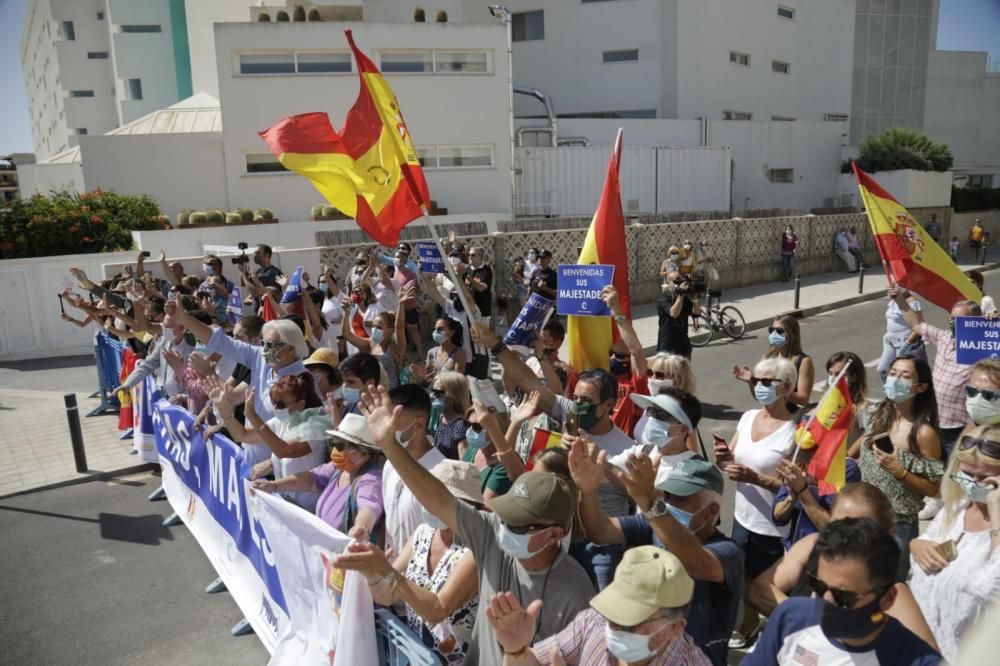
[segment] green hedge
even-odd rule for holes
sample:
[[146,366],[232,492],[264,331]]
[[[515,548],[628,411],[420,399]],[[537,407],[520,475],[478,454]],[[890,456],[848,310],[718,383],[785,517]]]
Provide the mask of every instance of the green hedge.
[[158,204],[148,195],[125,195],[99,190],[81,194],[68,191],[53,191],[49,196],[37,195],[27,199],[16,199],[0,207],[0,258],[20,258],[85,253],[95,253],[128,250],[133,248],[132,230],[170,229],[169,221],[161,215]]
[[1000,188],[958,188],[952,187],[951,205],[956,212],[1000,209]]

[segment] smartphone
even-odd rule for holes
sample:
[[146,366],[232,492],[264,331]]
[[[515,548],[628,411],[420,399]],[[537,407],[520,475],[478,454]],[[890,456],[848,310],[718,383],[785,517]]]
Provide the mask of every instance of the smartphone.
[[956,542],[952,540],[947,541],[934,546],[938,553],[945,559],[950,562],[956,559],[958,555]]
[[574,412],[571,411],[566,413],[565,422],[565,432],[569,435],[575,437],[579,435],[579,422],[578,415]]
[[63,298],[61,294],[57,294],[58,299],[61,312],[61,314],[66,315],[64,307]]
[[151,257],[151,253],[148,251],[143,251],[142,250],[141,255],[143,258],[147,258]]
[[894,450],[894,447],[889,437],[889,433],[887,432],[869,438],[869,442],[884,453],[888,454],[892,454]]

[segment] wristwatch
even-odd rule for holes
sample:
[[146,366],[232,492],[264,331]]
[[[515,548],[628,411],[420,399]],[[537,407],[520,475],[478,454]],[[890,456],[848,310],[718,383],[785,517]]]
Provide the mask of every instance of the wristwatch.
[[654,501],[650,510],[646,511],[641,514],[643,518],[647,520],[648,522],[665,515],[668,513],[668,505],[662,498]]
[[620,325],[625,323],[627,317],[623,314],[619,314],[614,317],[615,322]]

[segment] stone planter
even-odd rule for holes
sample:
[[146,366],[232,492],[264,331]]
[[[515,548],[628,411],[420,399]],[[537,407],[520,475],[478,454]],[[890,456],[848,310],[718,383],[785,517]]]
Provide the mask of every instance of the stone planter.
[[[930,172],[910,170],[893,170],[870,174],[878,183],[906,208],[950,207],[953,172]],[[849,194],[853,203],[859,207],[863,207],[855,178],[852,174],[841,174],[838,182],[840,194]]]
[[174,228],[181,229],[194,229],[214,227],[227,227],[234,228],[242,226],[252,226],[278,223],[279,219],[273,219],[267,220],[235,223],[217,222],[210,222],[199,224],[192,224],[182,225]]

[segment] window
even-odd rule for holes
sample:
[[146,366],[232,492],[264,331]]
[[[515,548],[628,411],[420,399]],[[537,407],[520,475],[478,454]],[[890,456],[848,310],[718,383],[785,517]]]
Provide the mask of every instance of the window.
[[846,122],[849,118],[848,114],[836,113],[825,113],[824,116],[824,121],[831,122]]
[[434,52],[434,71],[439,73],[454,72],[489,73],[489,60],[487,51],[456,52],[448,51]]
[[512,13],[512,40],[516,42],[523,41],[527,41],[540,40],[544,39],[544,10],[520,12]]
[[108,59],[109,55],[107,51],[102,52],[88,52],[87,55],[88,59]]
[[95,14],[97,15],[97,20],[102,21],[100,20],[104,20],[105,14],[104,16],[104,12],[99,11]]
[[745,53],[730,51],[729,56],[730,63],[741,66],[750,67],[750,55]]
[[433,72],[433,52],[429,51],[418,52],[381,52],[381,71],[391,73],[410,73]]
[[239,68],[240,74],[290,74],[295,72],[294,54],[292,52],[275,54],[239,54]]
[[984,175],[972,175],[968,176],[967,185],[965,186],[972,188],[992,188],[993,182],[993,174],[986,174]]
[[781,61],[776,60],[772,60],[772,71],[775,72],[785,74],[789,74],[790,68],[789,63]]
[[771,117],[771,121],[795,121],[795,118],[791,117],[786,117],[782,116],[772,115]]
[[615,50],[602,52],[603,63],[626,62],[638,61],[639,57],[638,49],[627,49],[625,50]]
[[414,10],[414,22],[426,22],[426,17],[425,10],[419,7]]
[[141,80],[137,78],[131,78],[127,80],[128,92],[128,100],[143,100]]
[[95,95],[93,90],[70,90],[70,97],[78,98],[87,97],[94,97]]
[[130,25],[119,25],[120,32],[125,33],[157,33],[161,32],[161,26],[157,24],[134,24]]
[[768,169],[768,178],[771,183],[793,183],[794,179],[794,169],[790,168],[780,168],[778,169]]
[[493,150],[492,146],[438,146],[437,151],[437,168],[460,168],[493,167]]
[[723,114],[723,120],[752,120],[752,113],[748,112],[737,111],[729,110],[724,110],[722,116]]
[[247,153],[244,155],[246,171],[246,174],[260,174],[289,173],[287,169],[270,153]]
[[71,21],[62,21],[62,31],[64,39],[68,41],[75,41],[75,32],[74,23]]
[[795,9],[786,6],[778,5],[777,8],[777,15],[784,19],[791,20],[795,20]]
[[350,73],[352,69],[350,53],[344,52],[338,53],[295,53],[297,72],[301,74],[318,73]]
[[87,128],[77,128],[73,130],[75,135],[86,135],[89,133],[88,132]]

